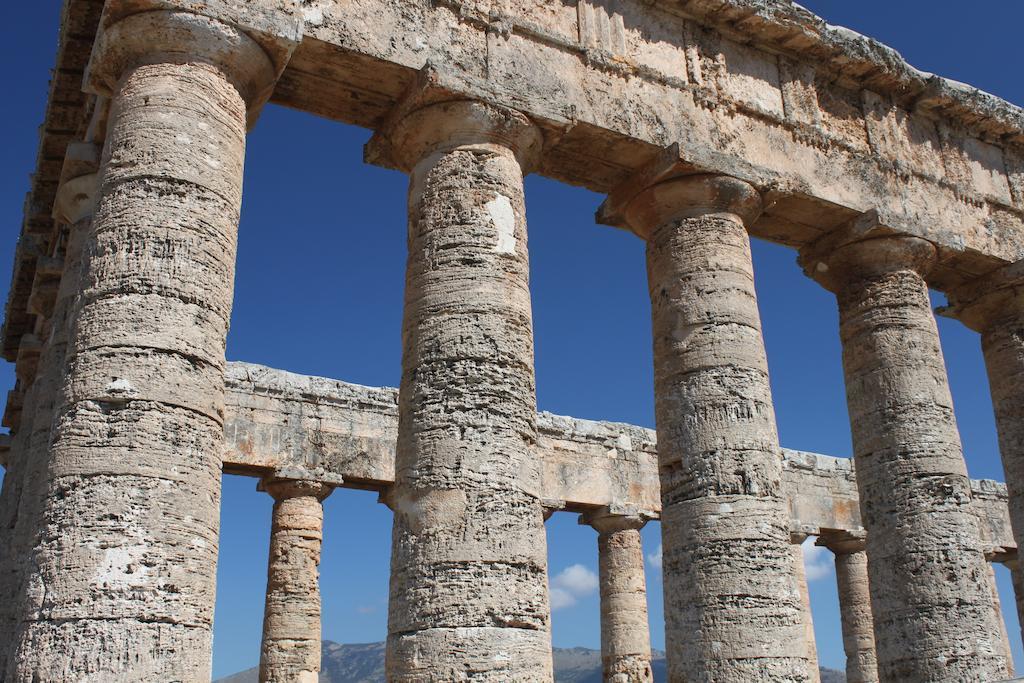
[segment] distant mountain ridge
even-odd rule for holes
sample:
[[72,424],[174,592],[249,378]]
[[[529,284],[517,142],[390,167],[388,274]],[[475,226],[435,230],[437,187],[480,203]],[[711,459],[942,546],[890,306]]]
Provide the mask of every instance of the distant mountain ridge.
[[[322,661],[319,683],[385,683],[384,668],[385,643],[356,644],[341,644],[323,640]],[[600,651],[581,647],[571,648],[554,648],[553,654],[556,683],[602,683]],[[258,668],[252,668],[218,680],[213,683],[258,683]],[[665,653],[654,649],[652,666],[656,683],[663,683],[667,681]],[[843,672],[821,667],[821,683],[845,683],[846,678]]]

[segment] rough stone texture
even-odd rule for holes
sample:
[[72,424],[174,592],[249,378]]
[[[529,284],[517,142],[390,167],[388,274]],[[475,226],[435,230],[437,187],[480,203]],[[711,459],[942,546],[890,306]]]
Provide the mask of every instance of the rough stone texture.
[[943,246],[942,277],[953,280],[1017,258],[1024,215],[1012,189],[1021,183],[1019,171],[1008,173],[1004,159],[1018,158],[1021,141],[1019,108],[913,69],[892,50],[845,29],[831,27],[788,2],[740,0],[581,2],[455,0],[431,3],[389,0],[345,4],[322,0],[309,4],[305,37],[273,98],[276,102],[373,128],[428,63],[453,97],[482,99],[521,110],[554,134],[539,172],[600,192],[612,190],[651,160],[665,145],[678,144],[678,156],[692,169],[735,176],[771,192],[767,212],[749,227],[757,235],[797,246],[864,212],[878,208],[895,230],[926,237]]
[[804,639],[809,665],[810,680],[816,683],[820,682],[817,650],[805,564],[805,560],[802,543],[808,538],[808,534],[800,533],[792,534],[792,543],[790,547],[793,558],[793,575],[800,599],[804,633]]
[[[1021,603],[1024,598],[1024,574],[1021,570],[1020,557],[1018,553],[1013,560],[1006,562],[1006,566],[1010,569],[1016,604],[1019,612],[1021,608]],[[1024,626],[1021,631],[1024,632]]]
[[[283,71],[274,99],[283,104],[385,131],[376,157],[421,161],[394,123],[410,113],[410,84],[430,82],[411,102],[477,99],[527,115],[547,138],[541,173],[599,191],[613,191],[600,220],[622,225],[635,194],[669,177],[697,172],[730,175],[763,192],[766,210],[746,223],[754,235],[796,246],[809,246],[841,225],[861,230],[866,219],[885,231],[926,238],[938,252],[928,283],[954,295],[986,273],[1020,257],[1024,214],[1024,116],[1019,109],[972,88],[914,70],[887,47],[821,20],[785,0],[693,0],[541,3],[533,0],[371,0],[351,4],[324,0],[65,0],[59,51],[6,312],[2,348],[18,375],[3,418],[15,433],[0,510],[0,543],[34,550],[23,618],[21,675],[48,680],[108,679],[123,674],[167,678],[175,666],[203,678],[208,629],[221,420],[223,330],[228,316],[241,136],[238,118],[250,125]],[[667,490],[658,487],[651,440],[637,428],[542,416],[537,430],[524,392],[510,411],[486,389],[525,387],[527,355],[514,356],[512,374],[478,385],[441,378],[440,359],[482,365],[472,338],[438,335],[439,346],[418,349],[438,362],[435,374],[409,383],[428,423],[440,394],[477,462],[491,466],[480,417],[522,422],[510,459],[526,469],[504,480],[523,533],[536,522],[524,511],[623,504],[657,514],[661,495],[676,505],[702,476],[718,499],[742,493],[773,526],[762,540],[770,552],[718,557],[758,563],[758,572],[781,576],[776,535],[806,519],[813,530],[856,530],[860,523],[849,468],[821,469],[830,459],[786,456],[781,481],[767,464],[776,447],[765,380],[732,387],[750,402],[724,414],[734,444],[744,420],[761,420],[749,449],[714,449],[716,459],[743,466],[729,471],[662,471]],[[897,521],[930,543],[947,531],[966,552],[955,556],[937,545],[888,545],[921,564],[928,588],[944,585],[934,578],[963,560],[967,566],[945,597],[966,590],[967,642],[981,627],[979,549],[1004,557],[1014,547],[1000,492],[968,487],[957,463],[928,468],[952,453],[947,432],[932,454],[913,413],[908,423],[863,435],[908,444],[925,466],[895,474],[923,484],[908,494],[939,505]],[[49,217],[67,144],[95,126],[100,100],[78,92],[90,49],[97,54],[85,76],[92,92],[127,92],[115,109],[114,165],[104,174],[104,207],[88,245],[85,293],[76,305],[66,374],[59,336],[61,221]],[[318,426],[264,421],[247,437],[277,434],[304,471],[336,484],[338,470],[364,469],[349,485],[376,488],[410,479],[381,431],[391,418],[360,406],[350,432],[322,442]],[[427,209],[456,212],[441,220],[479,240],[483,224],[498,229],[496,251],[525,243],[520,224],[502,233],[508,212],[521,221],[519,198],[503,195],[514,165],[507,155],[471,180],[500,186],[497,195],[437,196]],[[1021,336],[1016,322],[987,333],[986,354],[1016,508]],[[494,639],[506,638],[534,664],[548,657],[532,612],[524,628],[480,627],[477,633],[435,633],[433,654],[468,643],[477,650],[461,653],[478,679],[508,678],[506,662],[492,655]],[[445,119],[434,134],[460,143],[424,164],[436,170],[501,153],[469,136],[475,127]],[[409,470],[430,491],[482,492],[481,479],[458,480],[447,451],[433,443],[439,467]],[[944,676],[997,674],[984,659],[997,634],[965,654],[954,647]],[[8,640],[20,564],[0,564],[0,642]],[[241,440],[228,469],[264,473],[260,441]],[[663,430],[662,453],[710,435],[674,415],[676,430]],[[715,356],[695,330],[672,328],[686,354]],[[743,347],[745,328],[714,322],[729,350]],[[683,217],[699,234],[727,226],[718,215]],[[769,676],[781,677],[774,638],[729,641],[767,645]],[[396,644],[393,660],[414,661],[419,637]],[[756,353],[727,368],[739,376],[764,364]],[[874,590],[912,593],[911,582],[873,582]],[[727,592],[740,572],[725,572],[709,592]],[[718,418],[701,406],[690,413],[699,427]],[[865,520],[889,513],[864,496]],[[768,514],[768,501],[787,499],[790,514]],[[431,267],[451,264],[438,252],[418,255]],[[473,172],[460,167],[451,174],[466,190]],[[723,293],[713,286],[693,294],[697,300]],[[679,384],[700,387],[702,369]],[[250,397],[255,418],[267,397]],[[535,566],[530,564],[526,584],[536,589]],[[342,416],[343,404],[316,409]],[[948,612],[932,619],[960,624]],[[416,176],[428,188],[432,170]],[[772,581],[757,584],[777,597]],[[895,637],[885,647],[908,649]]]
[[924,277],[935,260],[935,247],[917,238],[882,236],[834,246],[827,244],[803,257],[806,270],[837,294],[848,402],[863,523],[867,531],[867,551],[879,670],[881,680],[986,680],[1006,677],[1006,666],[987,582],[985,559],[977,518],[971,512],[971,493],[938,336]]
[[879,681],[868,577],[867,558],[863,536],[843,533],[821,537],[818,543],[827,547],[834,553],[844,651],[846,656],[846,671],[847,683],[875,683]]
[[[296,475],[352,488],[384,491],[393,483],[398,414],[396,389],[366,387],[335,380],[300,375],[253,364],[234,362],[227,365],[224,471],[258,477],[269,471],[288,470]],[[542,498],[547,509],[585,512],[601,506],[616,510],[636,510],[655,520],[661,517],[655,431],[635,426],[565,417],[538,413],[538,439],[533,451],[542,468]],[[789,502],[790,529],[815,535],[832,531],[863,532],[852,460],[783,449],[783,491]],[[977,515],[986,547],[1014,556],[1017,546],[1011,533],[1005,485],[989,480],[971,481],[973,511]]]
[[[939,312],[955,317],[980,334],[999,437],[999,443],[1009,500],[1010,516],[1015,537],[1019,542],[1024,539],[1024,393],[1021,389],[1024,385],[1024,262],[1018,262],[969,283],[949,293],[950,307]],[[1017,595],[1018,616],[1024,624],[1024,595]]]
[[[261,14],[282,11],[305,18],[304,37],[274,93],[275,102],[373,129],[388,114],[419,70],[429,63],[445,70],[451,90],[524,110],[549,130],[563,133],[545,156],[540,172],[603,192],[617,186],[671,142],[679,142],[682,157],[698,168],[740,176],[772,191],[776,200],[752,227],[759,236],[799,245],[864,211],[880,207],[901,230],[924,234],[943,246],[942,276],[952,281],[981,273],[1020,254],[1017,236],[1024,225],[1024,116],[1019,108],[972,87],[913,69],[892,49],[848,29],[833,26],[787,0],[692,0],[543,3],[532,0],[371,0],[357,3],[326,0],[254,0],[244,3],[210,0],[115,0],[119,6],[195,8],[260,25]],[[33,240],[50,232],[49,209],[63,152],[85,105],[78,88],[103,0],[65,0],[62,37],[31,199],[18,252],[4,330],[3,355],[13,360],[22,336],[32,330],[32,316],[26,309],[38,254]]]
[[[24,559],[30,556],[37,542],[39,513],[44,500],[52,420],[61,402],[59,389],[65,370],[65,357],[70,329],[69,318],[82,285],[81,270],[81,248],[86,235],[90,232],[98,180],[94,173],[68,179],[59,190],[55,211],[63,224],[68,226],[62,261],[62,275],[51,318],[47,319],[50,336],[41,354],[40,362],[41,370],[32,384],[26,400],[26,416],[16,434],[16,449],[23,456],[5,473],[3,497],[0,501],[0,546],[6,549],[0,561],[0,680],[7,668],[21,615],[23,596]],[[91,151],[95,154],[95,147],[88,145]]]
[[640,517],[610,513],[602,510],[581,516],[580,523],[591,525],[598,533],[598,544],[601,620],[601,643],[603,679],[605,683],[653,683],[644,560],[640,531],[646,520]]
[[101,176],[100,198],[93,229],[83,244],[83,287],[74,312],[61,408],[55,419],[40,534],[32,554],[11,680],[85,681],[117,678],[202,680],[209,678],[212,618],[218,536],[223,404],[223,352],[231,303],[247,107],[235,84],[255,83],[260,69],[268,80],[273,71],[262,48],[236,29],[195,14],[148,12],[111,24],[99,38],[91,69],[97,90],[116,82]]
[[263,489],[276,499],[273,507],[266,596],[260,664],[260,683],[316,683],[321,664],[321,604],[318,569],[323,533],[323,500],[331,493],[332,487],[318,482],[287,480],[271,480],[263,482]]
[[987,564],[988,576],[988,581],[995,614],[1001,638],[1000,644],[1007,663],[1007,668],[1008,676],[1014,676],[1013,656],[1008,633],[1002,611],[1001,602],[993,566],[991,562]]
[[698,176],[662,182],[637,196],[627,211],[628,224],[647,239],[648,284],[652,303],[659,466],[661,485],[667,659],[670,679],[693,681],[808,681],[811,675],[805,643],[801,602],[794,583],[787,504],[782,489],[782,466],[755,293],[749,243],[744,221],[758,215],[760,198],[750,185],[722,176]]
[[523,176],[541,142],[535,127],[518,113],[469,102],[453,102],[420,109],[406,115],[386,136],[396,164],[410,171],[408,259],[403,332],[404,344],[394,485],[385,498],[394,512],[387,655],[388,679],[394,681],[543,681],[552,679],[544,524],[540,496],[540,468],[531,451],[537,435],[531,312]]

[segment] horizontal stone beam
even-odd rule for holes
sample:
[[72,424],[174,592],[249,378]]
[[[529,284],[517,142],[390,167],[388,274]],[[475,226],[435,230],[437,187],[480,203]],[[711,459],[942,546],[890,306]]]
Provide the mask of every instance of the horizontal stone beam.
[[[676,170],[730,173],[766,191],[766,212],[752,229],[757,236],[799,246],[869,211],[880,217],[881,227],[922,236],[942,247],[943,259],[930,284],[941,289],[1019,257],[1024,236],[1024,114],[1020,108],[970,86],[919,71],[890,48],[847,29],[835,27],[789,0],[562,0],[363,0],[356,2],[277,0],[130,0],[123,8],[185,8],[250,28],[265,9],[290,8],[304,37],[273,94],[277,103],[376,130],[430,63],[437,72],[432,85],[436,97],[477,97],[523,110],[546,128],[548,146],[540,173],[606,193],[654,162],[672,145]],[[58,54],[7,305],[0,353],[14,361],[22,335],[31,332],[34,315],[28,310],[37,262],[56,236],[51,210],[66,146],[87,127],[90,104],[80,89],[104,0],[64,0]]]
[[[247,363],[229,363],[226,375],[226,397],[224,470],[229,473],[259,476],[278,471],[288,476],[338,483],[346,487],[383,491],[393,482],[398,413],[397,389],[372,388],[324,378],[304,376]],[[580,512],[598,508],[635,512],[657,519],[660,514],[660,491],[654,430],[630,425],[586,420],[539,413],[536,452],[543,464],[542,497],[549,508]],[[860,531],[861,525],[855,478],[851,460],[784,449],[784,487],[790,502],[792,529],[814,534],[831,531]],[[1010,529],[1005,486],[989,480],[972,483],[984,538],[993,557],[1016,550]]]
[[547,144],[539,173],[606,194],[673,151],[668,173],[711,172],[737,176],[767,192],[766,212],[750,229],[757,236],[800,247],[868,212],[887,230],[922,236],[942,248],[942,260],[931,285],[941,288],[1018,258],[1024,235],[1024,119],[1019,108],[971,88],[915,70],[894,51],[849,30],[837,29],[789,2],[678,0],[656,3],[640,0],[559,2],[459,0],[368,0],[357,3],[312,3],[306,13],[305,36],[278,85],[273,101],[376,130],[408,92],[425,88],[424,99],[477,98],[522,110],[546,129]]

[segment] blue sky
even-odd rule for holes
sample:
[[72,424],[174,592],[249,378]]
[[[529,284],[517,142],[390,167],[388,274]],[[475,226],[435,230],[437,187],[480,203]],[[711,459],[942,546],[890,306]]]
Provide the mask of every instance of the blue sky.
[[[227,357],[370,385],[397,385],[400,369],[400,330],[405,244],[405,176],[361,164],[368,132],[271,105],[250,137],[233,319]],[[653,426],[650,324],[642,242],[631,235],[594,224],[592,216],[602,197],[535,176],[526,182],[534,306],[539,408],[558,413]],[[833,297],[801,274],[790,249],[754,241],[754,261],[782,445],[848,458],[850,444]],[[1019,27],[1024,23],[1024,4],[998,0],[956,1],[805,0],[803,4],[833,23],[845,25],[892,45],[917,67],[976,85],[1018,104],[1024,104],[1024,81],[1020,77]],[[341,642],[371,642],[385,638],[391,513],[367,492],[340,490],[327,499],[322,574],[325,638]],[[7,96],[2,112],[7,162],[0,166],[0,269],[11,263],[44,107],[48,74],[52,66],[60,2],[41,0],[6,6],[0,46]],[[249,478],[225,477],[214,664],[217,677],[254,665],[258,661],[271,501]],[[567,514],[556,514],[548,524],[551,575],[559,607],[554,613],[554,645],[599,647],[599,611],[592,573],[596,571],[596,534]],[[940,319],[939,324],[971,476],[1003,479],[978,336],[955,322]],[[837,668],[844,666],[833,574],[828,552],[811,556],[811,592],[821,663]],[[648,577],[653,645],[663,647],[660,575],[651,565]],[[1019,664],[1022,657],[1008,574],[998,567],[1001,592]],[[658,548],[658,524],[644,530],[645,551],[652,556]],[[0,366],[0,390],[13,386],[13,366]]]

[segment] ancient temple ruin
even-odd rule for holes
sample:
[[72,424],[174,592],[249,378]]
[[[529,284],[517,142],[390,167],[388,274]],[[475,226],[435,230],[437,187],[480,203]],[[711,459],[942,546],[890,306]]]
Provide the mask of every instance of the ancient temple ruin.
[[[650,519],[662,520],[667,654],[671,681],[814,681],[818,674],[799,544],[810,535],[835,554],[849,681],[990,681],[1008,678],[1012,667],[990,563],[1007,563],[1024,604],[1016,551],[1024,529],[1024,120],[1022,110],[974,88],[915,70],[888,47],[824,21],[784,0],[64,0],[59,50],[7,303],[1,350],[18,374],[3,419],[10,429],[0,515],[0,677],[5,681],[209,681],[221,472],[250,475],[275,499],[261,664],[264,681],[315,681],[320,658],[318,564],[323,500],[337,488],[372,489],[394,512],[387,669],[391,681],[551,681],[552,673],[544,519],[557,511],[577,513],[598,532],[604,680],[650,681],[650,653],[639,529]],[[365,160],[409,173],[409,237],[402,385],[396,392],[226,361],[246,133],[268,101],[374,130]],[[596,219],[646,240],[654,332],[657,430],[536,413],[523,183],[534,172],[608,195]],[[837,296],[855,461],[779,449],[752,273],[750,235],[792,246],[809,276]],[[927,288],[947,294],[948,314],[981,333],[1008,484],[968,480]]]

